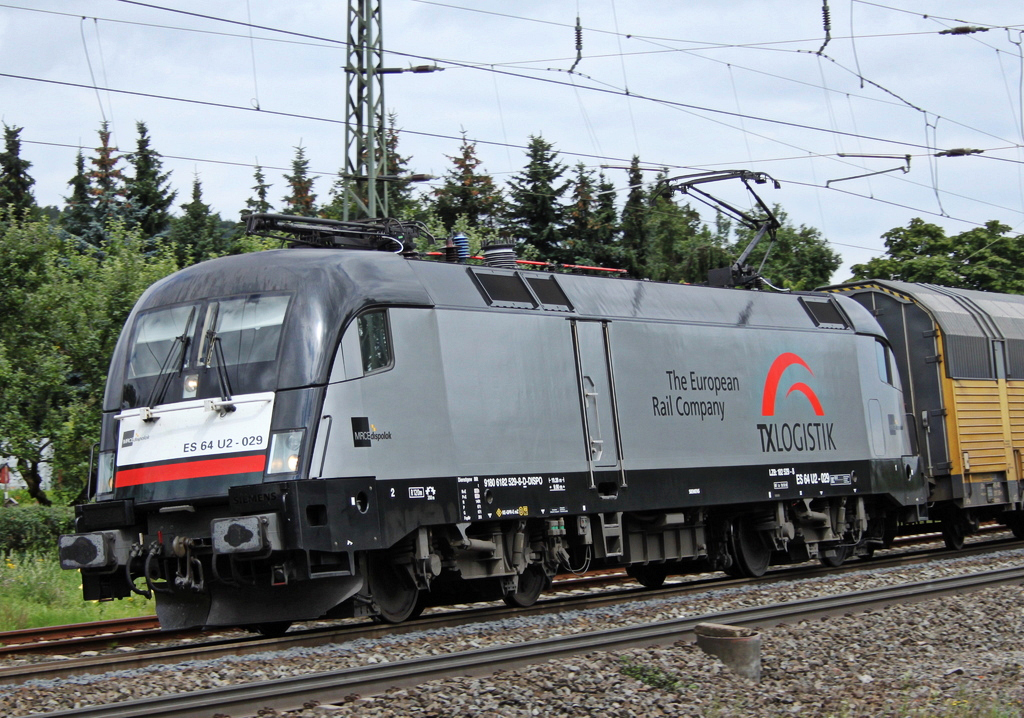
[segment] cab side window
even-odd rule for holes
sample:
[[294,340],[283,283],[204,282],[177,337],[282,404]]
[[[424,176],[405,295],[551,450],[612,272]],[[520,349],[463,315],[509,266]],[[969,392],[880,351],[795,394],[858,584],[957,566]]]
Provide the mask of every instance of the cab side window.
[[879,376],[881,380],[889,384],[894,384],[893,375],[892,357],[886,346],[883,342],[876,340],[876,357]]
[[357,329],[363,373],[364,375],[384,370],[392,366],[394,360],[391,342],[387,310],[375,310],[360,315],[357,320]]

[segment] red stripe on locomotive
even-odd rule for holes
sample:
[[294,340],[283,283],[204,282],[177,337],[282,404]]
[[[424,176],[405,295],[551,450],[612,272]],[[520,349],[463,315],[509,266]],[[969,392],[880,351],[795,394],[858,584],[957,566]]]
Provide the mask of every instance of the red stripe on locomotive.
[[121,488],[136,485],[195,478],[259,472],[264,472],[266,458],[264,453],[250,455],[147,466],[118,471],[116,475],[116,486]]

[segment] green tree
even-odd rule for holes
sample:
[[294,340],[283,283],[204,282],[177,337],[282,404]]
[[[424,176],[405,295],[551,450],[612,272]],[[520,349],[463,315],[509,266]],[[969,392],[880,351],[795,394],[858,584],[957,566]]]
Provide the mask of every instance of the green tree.
[[595,265],[608,268],[624,269],[624,260],[622,248],[619,239],[620,233],[615,185],[600,172],[598,176],[594,215],[594,233],[591,245]]
[[169,184],[170,173],[162,173],[161,155],[151,148],[148,130],[144,122],[136,122],[138,134],[136,151],[125,156],[134,169],[134,174],[125,181],[125,194],[127,201],[139,214],[141,227],[145,236],[152,237],[165,233],[169,227],[171,216],[168,211],[177,195],[176,191],[170,189]]
[[[100,146],[96,148],[94,157],[90,158],[91,169],[85,171],[84,161],[76,160],[76,174],[69,184],[73,187],[73,194],[65,211],[64,229],[96,248],[104,244],[107,238],[105,232],[110,223],[122,222],[130,227],[139,224],[143,213],[127,201],[126,179],[119,165],[122,159],[117,148],[110,144],[109,124],[104,120],[99,131]],[[80,194],[83,190],[89,200],[83,202]]]
[[94,202],[89,190],[89,180],[85,168],[85,159],[83,153],[79,151],[76,157],[76,173],[68,183],[72,190],[71,196],[65,198],[66,205],[61,215],[61,227],[69,234],[82,238],[90,229],[95,220]]
[[994,221],[951,237],[939,226],[914,218],[904,227],[895,228],[882,235],[885,240],[886,255],[852,267],[853,280],[874,278],[918,282],[1004,293],[1024,293],[1024,244],[1019,236],[1009,236],[1010,227]]
[[[841,257],[828,246],[828,242],[816,228],[801,225],[797,227],[789,222],[788,214],[778,205],[773,205],[773,211],[781,224],[774,243],[769,242],[767,236],[763,237],[757,248],[751,255],[748,261],[755,269],[760,266],[766,252],[768,252],[768,259],[761,274],[775,286],[795,290],[809,290],[830,283],[833,274],[841,264]],[[737,241],[732,250],[734,258],[739,256],[756,233],[749,228],[741,227],[736,230]]]
[[729,264],[728,252],[721,242],[716,242],[709,229],[702,222],[699,213],[688,204],[678,204],[670,194],[652,193],[648,198],[647,220],[642,231],[646,244],[644,277],[660,281],[698,283],[706,281],[708,269]]
[[396,114],[389,113],[385,138],[387,149],[385,174],[391,179],[381,182],[381,192],[387,192],[389,216],[404,219],[422,219],[425,213],[425,209],[421,201],[415,196],[411,174],[408,169],[410,158],[401,154],[398,148],[400,133],[396,126]]
[[292,173],[284,175],[291,192],[283,198],[284,206],[283,213],[293,215],[312,217],[317,215],[316,196],[312,191],[315,178],[309,175],[309,161],[305,154],[305,150],[301,145],[294,148],[296,153],[292,163]]
[[564,240],[566,261],[571,263],[586,264],[596,263],[593,244],[596,239],[598,223],[597,210],[597,189],[593,171],[581,162],[576,165],[570,188],[571,194],[569,203],[565,208]]
[[629,191],[622,210],[620,226],[624,267],[634,278],[646,277],[648,248],[647,224],[648,198],[643,182],[643,174],[640,168],[639,157],[633,156],[628,174]]
[[180,206],[184,211],[183,215],[172,220],[168,238],[179,266],[184,267],[211,258],[229,253],[231,249],[230,238],[223,228],[221,218],[206,204],[202,201],[202,190],[200,181],[197,176],[193,181],[192,200]]
[[566,262],[576,264],[609,268],[622,268],[622,253],[617,241],[618,210],[615,205],[615,187],[601,174],[597,175],[580,162],[575,168],[575,173],[570,182],[570,201],[565,210],[565,228]]
[[268,200],[269,190],[272,185],[266,183],[266,180],[261,166],[257,164],[254,170],[254,179],[256,183],[252,188],[254,195],[246,200],[246,207],[240,213],[243,218],[251,214],[259,214],[268,213],[272,210],[272,206]]
[[463,132],[459,155],[447,156],[453,166],[445,173],[442,186],[433,190],[434,200],[432,208],[448,232],[452,230],[459,217],[465,217],[470,227],[481,226],[491,228],[497,226],[503,207],[503,196],[490,175],[479,170],[482,161],[476,156],[476,143],[469,142]]
[[103,390],[110,357],[120,331],[135,300],[150,283],[176,269],[168,254],[148,252],[139,229],[127,229],[123,223],[112,223],[99,252],[79,252],[77,239],[64,234],[46,221],[25,221],[9,215],[0,218],[0,279],[8,289],[0,297],[0,438],[0,451],[14,458],[33,498],[46,505],[51,500],[42,489],[43,466],[50,465],[55,489],[68,497],[78,495],[84,486],[90,447],[98,439]]
[[565,165],[558,161],[553,145],[539,136],[531,136],[527,152],[527,163],[524,169],[511,178],[509,191],[510,197],[509,207],[506,215],[506,230],[521,241],[528,248],[532,248],[537,258],[544,261],[560,262],[564,260],[565,251],[563,247],[564,211],[561,201],[569,186],[562,178],[566,170]]
[[21,145],[20,134],[23,128],[10,126],[4,123],[4,150],[0,155],[0,208],[11,208],[24,212],[36,210],[36,204],[31,188],[35,181],[27,172],[32,163],[20,157]]

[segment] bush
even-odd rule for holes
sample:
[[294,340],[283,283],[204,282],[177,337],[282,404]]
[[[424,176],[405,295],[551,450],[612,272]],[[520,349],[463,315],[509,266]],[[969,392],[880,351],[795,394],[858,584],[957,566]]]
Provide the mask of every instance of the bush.
[[46,507],[37,505],[0,507],[0,551],[7,553],[13,551],[52,554],[56,551],[58,536],[63,533],[72,533],[74,529],[74,508],[65,506]]

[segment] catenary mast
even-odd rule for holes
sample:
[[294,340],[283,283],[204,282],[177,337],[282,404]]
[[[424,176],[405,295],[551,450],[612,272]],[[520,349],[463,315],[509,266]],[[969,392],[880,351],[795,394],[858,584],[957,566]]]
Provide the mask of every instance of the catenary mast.
[[[345,188],[344,219],[348,220],[350,211],[355,211],[366,217],[374,217],[387,214],[387,192],[377,197],[377,179],[387,171],[387,149],[385,134],[381,0],[349,0],[346,72],[347,82],[345,139],[346,159],[343,179]],[[360,191],[365,186],[365,201]]]

